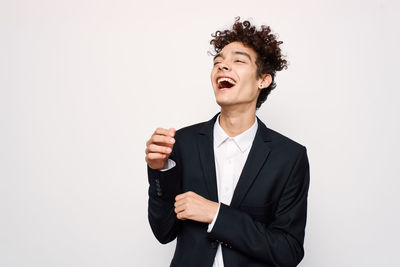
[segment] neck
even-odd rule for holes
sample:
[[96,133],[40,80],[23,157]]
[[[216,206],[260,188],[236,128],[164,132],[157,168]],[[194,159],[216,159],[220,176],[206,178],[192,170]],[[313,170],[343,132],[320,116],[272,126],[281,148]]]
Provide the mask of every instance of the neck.
[[255,113],[255,109],[250,108],[238,110],[239,109],[226,108],[222,107],[219,121],[221,128],[231,137],[237,136],[242,133],[248,129],[254,124],[256,117]]

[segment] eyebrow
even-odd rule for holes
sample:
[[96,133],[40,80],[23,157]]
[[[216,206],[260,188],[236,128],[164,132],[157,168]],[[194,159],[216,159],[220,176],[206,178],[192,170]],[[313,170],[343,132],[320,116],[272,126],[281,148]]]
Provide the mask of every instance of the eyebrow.
[[[248,53],[239,51],[235,51],[232,53],[236,54],[243,55],[247,57],[248,57],[249,60],[252,61],[250,55]],[[222,53],[218,53],[214,56],[213,60],[214,60],[219,57],[225,58],[224,57]]]

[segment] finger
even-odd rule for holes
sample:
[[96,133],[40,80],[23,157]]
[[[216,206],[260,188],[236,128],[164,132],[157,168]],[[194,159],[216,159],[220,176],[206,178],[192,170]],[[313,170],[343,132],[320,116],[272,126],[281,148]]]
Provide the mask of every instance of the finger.
[[168,156],[166,154],[158,153],[149,153],[146,155],[146,159],[154,160],[157,159],[164,159]]
[[178,201],[185,198],[186,197],[186,193],[181,193],[183,194],[180,194],[175,197],[175,201]]
[[147,147],[146,146],[145,152],[146,156],[148,153],[157,153],[166,154],[164,155],[169,156],[170,153],[166,153],[162,152],[152,151]]
[[173,128],[169,128],[168,133],[169,131],[169,136],[171,137],[175,137],[174,136],[176,132],[177,131]]
[[176,215],[177,214],[184,211],[185,210],[185,206],[184,205],[180,205],[182,206],[175,207],[174,212],[175,210]]
[[155,134],[168,136],[169,134],[169,129],[161,128],[157,128],[154,133]]
[[174,203],[174,207],[178,207],[183,205],[186,206],[186,202],[188,202],[184,199],[180,199],[182,200],[179,200]]
[[148,144],[153,143],[161,143],[168,144],[170,145],[175,143],[175,139],[171,137],[162,135],[153,135],[148,142]]
[[192,191],[188,191],[186,192],[176,196],[175,199],[177,201],[184,198],[190,197],[194,197],[198,196],[197,194]]
[[182,213],[178,213],[177,216],[178,219],[182,220],[186,220],[186,218],[184,214]]
[[150,144],[148,147],[148,152],[151,153],[162,153],[167,154],[171,153],[172,149],[169,147],[161,146],[154,144]]

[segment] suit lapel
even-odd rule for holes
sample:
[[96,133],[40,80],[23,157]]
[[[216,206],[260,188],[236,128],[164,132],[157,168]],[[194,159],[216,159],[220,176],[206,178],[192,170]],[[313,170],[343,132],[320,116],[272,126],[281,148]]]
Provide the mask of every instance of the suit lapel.
[[218,196],[216,178],[215,162],[214,155],[213,132],[213,127],[217,117],[219,113],[217,113],[212,119],[204,123],[202,128],[200,129],[197,141],[198,148],[199,152],[200,160],[207,189],[209,195],[208,199],[212,201],[218,202]]
[[264,123],[257,117],[258,123],[258,128],[249,154],[242,171],[238,182],[235,189],[230,206],[234,207],[238,207],[242,201],[250,187],[253,183],[269,154],[271,149],[269,148],[268,143],[271,140],[269,134],[268,130]]

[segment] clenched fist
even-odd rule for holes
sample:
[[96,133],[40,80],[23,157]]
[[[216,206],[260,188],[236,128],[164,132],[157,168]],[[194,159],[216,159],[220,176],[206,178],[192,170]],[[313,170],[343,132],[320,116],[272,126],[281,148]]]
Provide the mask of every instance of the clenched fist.
[[177,219],[184,220],[188,219],[200,222],[208,223],[212,222],[218,210],[219,204],[216,202],[211,201],[191,191],[187,192],[176,196],[174,205],[175,207],[175,212],[177,215]]
[[165,168],[166,163],[171,152],[172,152],[173,146],[175,142],[174,136],[176,131],[174,128],[167,129],[161,128],[157,128],[151,137],[146,144],[145,155],[146,153],[145,159],[149,167],[156,170],[160,170]]

